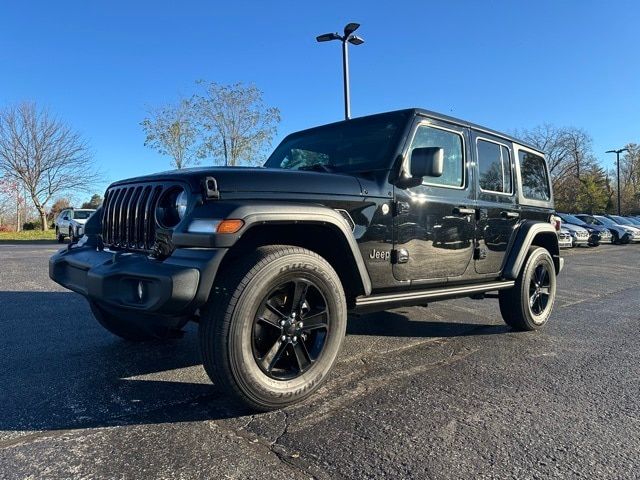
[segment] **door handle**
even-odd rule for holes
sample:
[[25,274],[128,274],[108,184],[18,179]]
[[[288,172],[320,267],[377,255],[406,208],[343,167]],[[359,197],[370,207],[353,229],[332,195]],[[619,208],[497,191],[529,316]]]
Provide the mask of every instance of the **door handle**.
[[502,217],[508,219],[515,219],[520,217],[520,213],[519,212],[507,211],[502,211],[501,214]]
[[453,214],[461,216],[475,215],[475,209],[471,208],[461,207],[455,207],[453,210]]

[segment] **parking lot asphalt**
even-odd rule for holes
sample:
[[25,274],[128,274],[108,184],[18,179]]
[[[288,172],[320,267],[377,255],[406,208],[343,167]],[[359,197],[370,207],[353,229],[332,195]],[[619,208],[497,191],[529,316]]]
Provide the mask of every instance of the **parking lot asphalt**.
[[640,350],[637,343],[640,320],[640,245],[612,246],[564,251],[565,269],[561,275],[556,308],[547,327],[540,332],[514,333],[502,323],[496,300],[456,300],[350,318],[347,339],[336,369],[320,391],[305,402],[277,412],[254,415],[230,403],[209,380],[200,363],[195,325],[190,325],[183,339],[132,344],[109,335],[94,320],[84,299],[55,285],[47,276],[47,260],[57,245],[0,245],[0,250],[0,478],[497,478],[637,478],[640,467]]

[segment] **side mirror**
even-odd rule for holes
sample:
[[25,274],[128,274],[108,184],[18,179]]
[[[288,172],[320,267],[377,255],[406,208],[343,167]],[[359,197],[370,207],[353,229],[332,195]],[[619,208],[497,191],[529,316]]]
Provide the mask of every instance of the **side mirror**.
[[439,177],[443,174],[444,156],[444,152],[443,148],[437,147],[423,147],[413,149],[410,160],[410,174],[412,177],[421,179],[424,177]]

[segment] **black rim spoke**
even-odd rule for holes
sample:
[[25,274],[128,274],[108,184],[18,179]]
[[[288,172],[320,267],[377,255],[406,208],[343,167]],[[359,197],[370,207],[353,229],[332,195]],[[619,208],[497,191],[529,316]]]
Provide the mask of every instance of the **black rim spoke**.
[[280,329],[280,325],[279,320],[270,319],[264,316],[257,317],[257,321],[278,329]]
[[260,361],[263,367],[267,372],[271,372],[274,367],[286,349],[287,345],[287,342],[284,342],[280,339],[278,339],[264,357]]
[[322,310],[322,311],[303,317],[303,325],[302,330],[306,332],[317,329],[328,329],[328,314],[327,310]]
[[271,303],[268,299],[265,303],[265,307],[273,313],[281,318],[286,318],[287,316],[286,314],[282,312],[282,310]]
[[309,353],[306,348],[303,342],[298,342],[294,344],[293,348],[296,359],[300,373],[302,373],[308,369],[312,362]]
[[306,298],[307,293],[309,285],[306,281],[300,280],[294,282],[294,289],[291,302],[291,312],[299,313]]

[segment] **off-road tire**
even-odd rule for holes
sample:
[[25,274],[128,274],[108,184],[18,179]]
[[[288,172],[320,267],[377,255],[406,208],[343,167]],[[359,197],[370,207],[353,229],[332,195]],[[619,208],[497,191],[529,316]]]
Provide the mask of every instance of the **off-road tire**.
[[[334,364],[345,335],[347,320],[347,310],[344,292],[338,275],[326,260],[313,252],[299,247],[283,245],[274,245],[259,248],[245,255],[226,270],[219,273],[210,299],[201,316],[199,327],[199,337],[204,368],[214,383],[234,399],[255,410],[266,411],[281,408],[307,398],[325,381]],[[279,285],[300,280],[311,282],[324,297],[329,327],[320,353],[308,369],[291,379],[274,379],[259,365],[255,350],[255,326],[265,300]]]
[[[515,330],[528,331],[539,329],[546,323],[553,309],[556,292],[556,273],[552,257],[547,250],[541,247],[534,246],[529,248],[527,259],[517,279],[514,287],[499,292],[499,306],[504,321]],[[547,272],[548,280],[548,299],[543,308],[538,304],[531,305],[532,295],[532,288],[535,294],[535,282],[534,275],[539,272],[538,267]],[[535,310],[539,307],[540,311],[536,314]]]
[[180,338],[183,334],[182,330],[159,325],[156,326],[149,324],[154,320],[150,319],[145,322],[145,326],[140,326],[128,321],[108,312],[93,301],[89,301],[91,310],[98,323],[111,333],[125,340],[132,342],[139,342],[160,339],[167,339]]

